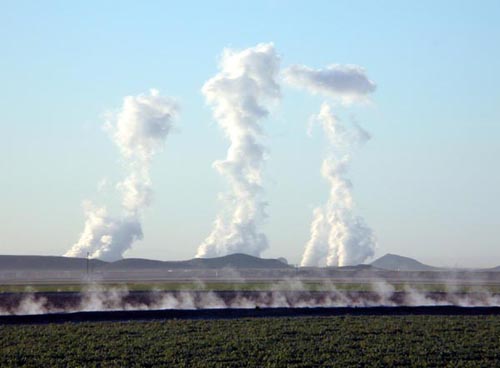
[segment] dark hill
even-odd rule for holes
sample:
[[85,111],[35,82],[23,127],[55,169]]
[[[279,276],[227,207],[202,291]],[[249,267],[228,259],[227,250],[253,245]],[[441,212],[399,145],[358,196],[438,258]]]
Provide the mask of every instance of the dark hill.
[[196,258],[188,262],[196,264],[202,268],[248,268],[271,269],[277,268],[280,269],[292,267],[278,259],[265,259],[238,253],[221,257],[211,258]]
[[376,268],[375,267],[369,264],[361,264],[357,265],[336,267],[340,270],[345,271],[372,271]]
[[104,266],[103,269],[121,270],[134,269],[219,269],[223,268],[248,269],[280,269],[291,267],[277,259],[264,259],[244,254],[232,254],[226,256],[210,258],[196,258],[184,261],[160,261],[144,259],[125,259],[114,262]]
[[183,263],[181,262],[167,262],[156,260],[145,259],[139,258],[127,258],[116,261],[108,263],[102,266],[101,269],[106,270],[135,270],[139,269],[144,270],[165,269],[167,263]]
[[[32,256],[10,255],[0,255],[0,271],[5,270],[17,270],[15,271],[24,270],[34,271],[51,270],[79,270],[86,269],[86,264],[87,260],[84,258],[75,258],[56,256]],[[93,268],[95,268],[104,266],[107,263],[100,260],[95,259],[90,261]]]
[[[292,267],[277,259],[264,259],[244,254],[234,254],[226,256],[211,258],[196,258],[184,261],[163,261],[135,258],[124,259],[113,262],[106,262],[96,259],[90,260],[92,270],[111,270],[116,271],[139,270],[180,269],[220,269],[224,268],[247,269],[280,269]],[[60,257],[54,256],[20,256],[0,256],[0,271],[14,270],[19,271],[23,270],[26,271],[60,271],[85,270],[87,265],[87,260],[83,258]]]
[[425,271],[440,270],[438,268],[424,264],[414,259],[397,255],[391,254],[387,254],[370,263],[371,265],[377,268],[388,270],[401,271]]

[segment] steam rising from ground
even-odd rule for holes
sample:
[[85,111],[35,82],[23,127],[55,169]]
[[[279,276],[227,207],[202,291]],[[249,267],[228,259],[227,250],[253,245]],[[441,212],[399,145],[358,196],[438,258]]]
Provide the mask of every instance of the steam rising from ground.
[[279,58],[272,44],[261,44],[239,52],[228,49],[224,50],[220,64],[220,72],[204,84],[202,91],[208,103],[213,107],[214,116],[230,142],[226,158],[215,162],[214,167],[229,182],[230,192],[223,197],[226,206],[217,217],[212,231],[198,249],[196,257],[211,257],[237,253],[244,253],[257,256],[268,247],[267,237],[259,230],[260,223],[266,218],[265,209],[266,204],[262,199],[262,172],[266,151],[263,141],[263,133],[259,122],[268,115],[267,103],[272,103],[280,98],[280,89],[276,80],[279,69]]
[[72,257],[86,257],[88,252],[92,258],[97,258],[108,261],[112,261],[122,258],[124,252],[131,248],[132,244],[143,237],[141,222],[141,211],[150,205],[152,192],[150,174],[151,161],[154,155],[162,150],[166,138],[172,128],[172,121],[178,110],[178,106],[172,99],[160,95],[158,91],[151,89],[150,94],[125,97],[121,111],[106,124],[106,128],[119,149],[129,174],[117,187],[121,194],[123,212],[121,216],[115,217],[108,215],[106,208],[93,205],[89,202],[84,202],[84,210],[86,219],[84,229],[78,241],[65,255]]
[[[320,113],[313,117],[313,121],[318,122],[322,127],[329,144],[328,155],[323,161],[321,168],[321,174],[328,182],[330,186],[329,198],[326,204],[314,210],[311,228],[311,236],[305,248],[301,263],[302,266],[341,266],[357,264],[361,263],[374,254],[375,241],[373,233],[361,217],[354,214],[353,208],[352,185],[347,176],[353,149],[365,143],[370,137],[368,133],[355,123],[350,126],[344,125],[332,111],[332,106],[325,102],[321,105]],[[368,94],[374,91],[376,86],[366,75],[362,68],[352,65],[333,65],[326,68],[317,70],[301,65],[294,65],[284,71],[284,80],[292,86],[305,89],[314,94],[321,94],[345,104],[366,100]]]
[[338,290],[333,284],[326,282],[320,285],[313,291],[299,280],[293,279],[279,282],[271,286],[268,291],[214,291],[210,290],[188,291],[171,291],[131,292],[125,287],[108,288],[98,285],[89,285],[88,289],[79,294],[57,293],[44,294],[27,293],[20,299],[7,305],[0,303],[0,315],[18,315],[88,311],[135,310],[190,309],[233,308],[272,308],[283,307],[287,308],[322,307],[363,307],[386,306],[420,306],[449,305],[466,307],[483,306],[500,306],[500,295],[483,289],[466,292],[451,291],[443,292],[428,292],[404,285],[403,290],[396,291],[394,286],[383,281],[376,281],[371,284],[371,291],[354,291]]

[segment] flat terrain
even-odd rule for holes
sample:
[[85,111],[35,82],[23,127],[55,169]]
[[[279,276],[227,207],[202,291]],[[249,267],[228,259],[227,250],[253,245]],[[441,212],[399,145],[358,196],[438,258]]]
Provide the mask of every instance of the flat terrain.
[[[326,291],[332,290],[333,286],[336,290],[355,291],[372,291],[377,284],[384,281],[375,279],[362,282],[355,282],[348,280],[311,280],[289,279],[287,280],[245,281],[220,281],[216,282],[210,281],[205,282],[199,281],[141,282],[111,282],[89,283],[40,283],[0,284],[0,293],[25,292],[80,292],[96,290],[122,289],[124,288],[130,291],[180,291],[184,290],[241,291],[282,290],[291,290]],[[444,292],[449,291],[462,292],[479,291],[500,292],[500,283],[468,283],[460,281],[455,283],[448,283],[436,282],[432,283],[415,281],[411,282],[403,282],[393,281],[389,283],[396,291],[403,291],[409,287],[418,290],[434,292]]]
[[14,315],[0,315],[0,325],[23,325],[104,322],[115,322],[185,320],[213,320],[259,318],[285,318],[359,316],[434,316],[500,316],[500,307],[465,307],[448,305],[432,306],[377,306],[355,307],[292,307],[238,308],[213,308],[201,309],[125,310],[89,311]]
[[60,324],[12,326],[0,326],[0,367],[34,366],[67,367],[85,366],[90,367],[158,366],[179,367],[350,367],[491,367],[500,366],[500,316],[344,316],[323,318],[316,317],[256,319],[216,320],[175,320],[150,322]]

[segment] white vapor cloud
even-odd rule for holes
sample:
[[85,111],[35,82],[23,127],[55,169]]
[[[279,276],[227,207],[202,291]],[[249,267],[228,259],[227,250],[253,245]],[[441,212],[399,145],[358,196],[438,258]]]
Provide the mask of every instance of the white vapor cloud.
[[177,104],[169,97],[161,96],[157,90],[152,89],[149,95],[128,96],[124,98],[124,102],[121,110],[116,117],[116,126],[109,122],[106,124],[106,128],[111,132],[113,139],[125,158],[134,158],[143,163],[147,163],[152,157],[156,153],[163,148],[165,140],[172,128],[172,119],[178,110]]
[[242,51],[224,49],[220,63],[220,72],[204,84],[202,91],[208,104],[212,106],[214,116],[230,142],[226,158],[215,162],[213,166],[229,182],[230,190],[225,197],[225,206],[214,222],[213,230],[198,248],[196,257],[209,257],[238,252],[259,256],[268,246],[267,238],[259,229],[260,223],[266,218],[265,209],[266,204],[262,198],[262,172],[266,152],[266,148],[262,142],[263,134],[260,121],[268,115],[268,104],[278,100],[280,96],[280,88],[277,82],[280,60],[272,44],[260,44]]
[[330,147],[329,153],[322,163],[321,174],[328,182],[330,186],[329,198],[326,204],[315,209],[311,226],[311,234],[310,239],[306,245],[301,264],[305,266],[316,266],[324,264],[331,266],[341,266],[358,264],[373,256],[376,242],[372,231],[365,223],[363,218],[354,214],[354,203],[352,195],[352,185],[346,176],[348,172],[352,149],[364,143],[370,138],[369,134],[356,124],[349,128],[343,125],[337,117],[332,113],[330,105],[324,103],[321,107],[320,113],[316,118],[321,125],[328,140]]
[[105,207],[98,207],[88,202],[84,202],[85,222],[84,230],[78,241],[64,256],[84,257],[89,253],[91,257],[110,261],[120,259],[134,242],[143,238],[141,223],[141,212],[151,204],[152,186],[149,173],[152,159],[155,154],[162,150],[167,136],[173,127],[173,119],[178,111],[178,106],[171,98],[160,95],[157,90],[151,90],[149,94],[143,94],[125,97],[121,110],[108,121],[105,126],[120,152],[129,173],[127,177],[117,185],[122,201],[123,212],[121,216],[113,217],[108,215]]
[[[320,123],[329,143],[329,154],[322,162],[321,173],[331,186],[328,201],[322,206],[314,209],[310,240],[306,245],[301,264],[307,266],[327,265],[332,266],[343,266],[361,263],[374,254],[375,240],[372,230],[367,226],[362,218],[354,214],[354,202],[352,196],[351,183],[347,177],[352,150],[369,139],[370,135],[355,122],[348,128],[332,113],[331,106],[327,103],[323,103],[320,112],[312,121]],[[368,96],[377,89],[375,83],[368,78],[364,69],[358,66],[334,64],[322,69],[315,69],[302,65],[292,65],[283,72],[283,81],[294,87],[306,90],[312,94],[318,94],[345,105],[369,100]]]
[[85,257],[89,253],[92,258],[96,258],[104,260],[114,260],[119,259],[124,252],[129,249],[134,242],[143,238],[143,233],[139,217],[133,214],[120,217],[112,217],[108,215],[105,207],[97,207],[90,202],[86,201],[83,205],[86,220],[85,221],[84,229],[78,241],[65,255],[72,257]]
[[355,65],[344,65],[334,64],[322,69],[315,69],[302,65],[293,65],[284,70],[283,75],[285,82],[292,86],[305,89],[314,94],[319,94],[332,97],[344,104],[348,104],[366,99],[369,94],[375,91],[376,85],[367,77],[363,68]]

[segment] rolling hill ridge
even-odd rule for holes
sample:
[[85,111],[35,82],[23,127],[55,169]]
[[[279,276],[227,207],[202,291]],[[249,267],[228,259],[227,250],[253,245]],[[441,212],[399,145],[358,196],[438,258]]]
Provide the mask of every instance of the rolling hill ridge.
[[[278,259],[265,259],[243,254],[232,254],[226,256],[210,258],[195,258],[190,260],[180,261],[164,261],[134,258],[128,258],[112,262],[107,262],[96,259],[89,260],[89,264],[93,270],[111,270],[115,271],[138,270],[179,269],[211,269],[232,268],[236,269],[240,268],[255,269],[283,269],[292,267]],[[87,259],[57,256],[34,256],[12,255],[0,255],[0,271],[12,270],[17,271],[23,270],[36,271],[52,270],[57,271],[65,271],[84,270],[87,266]]]

